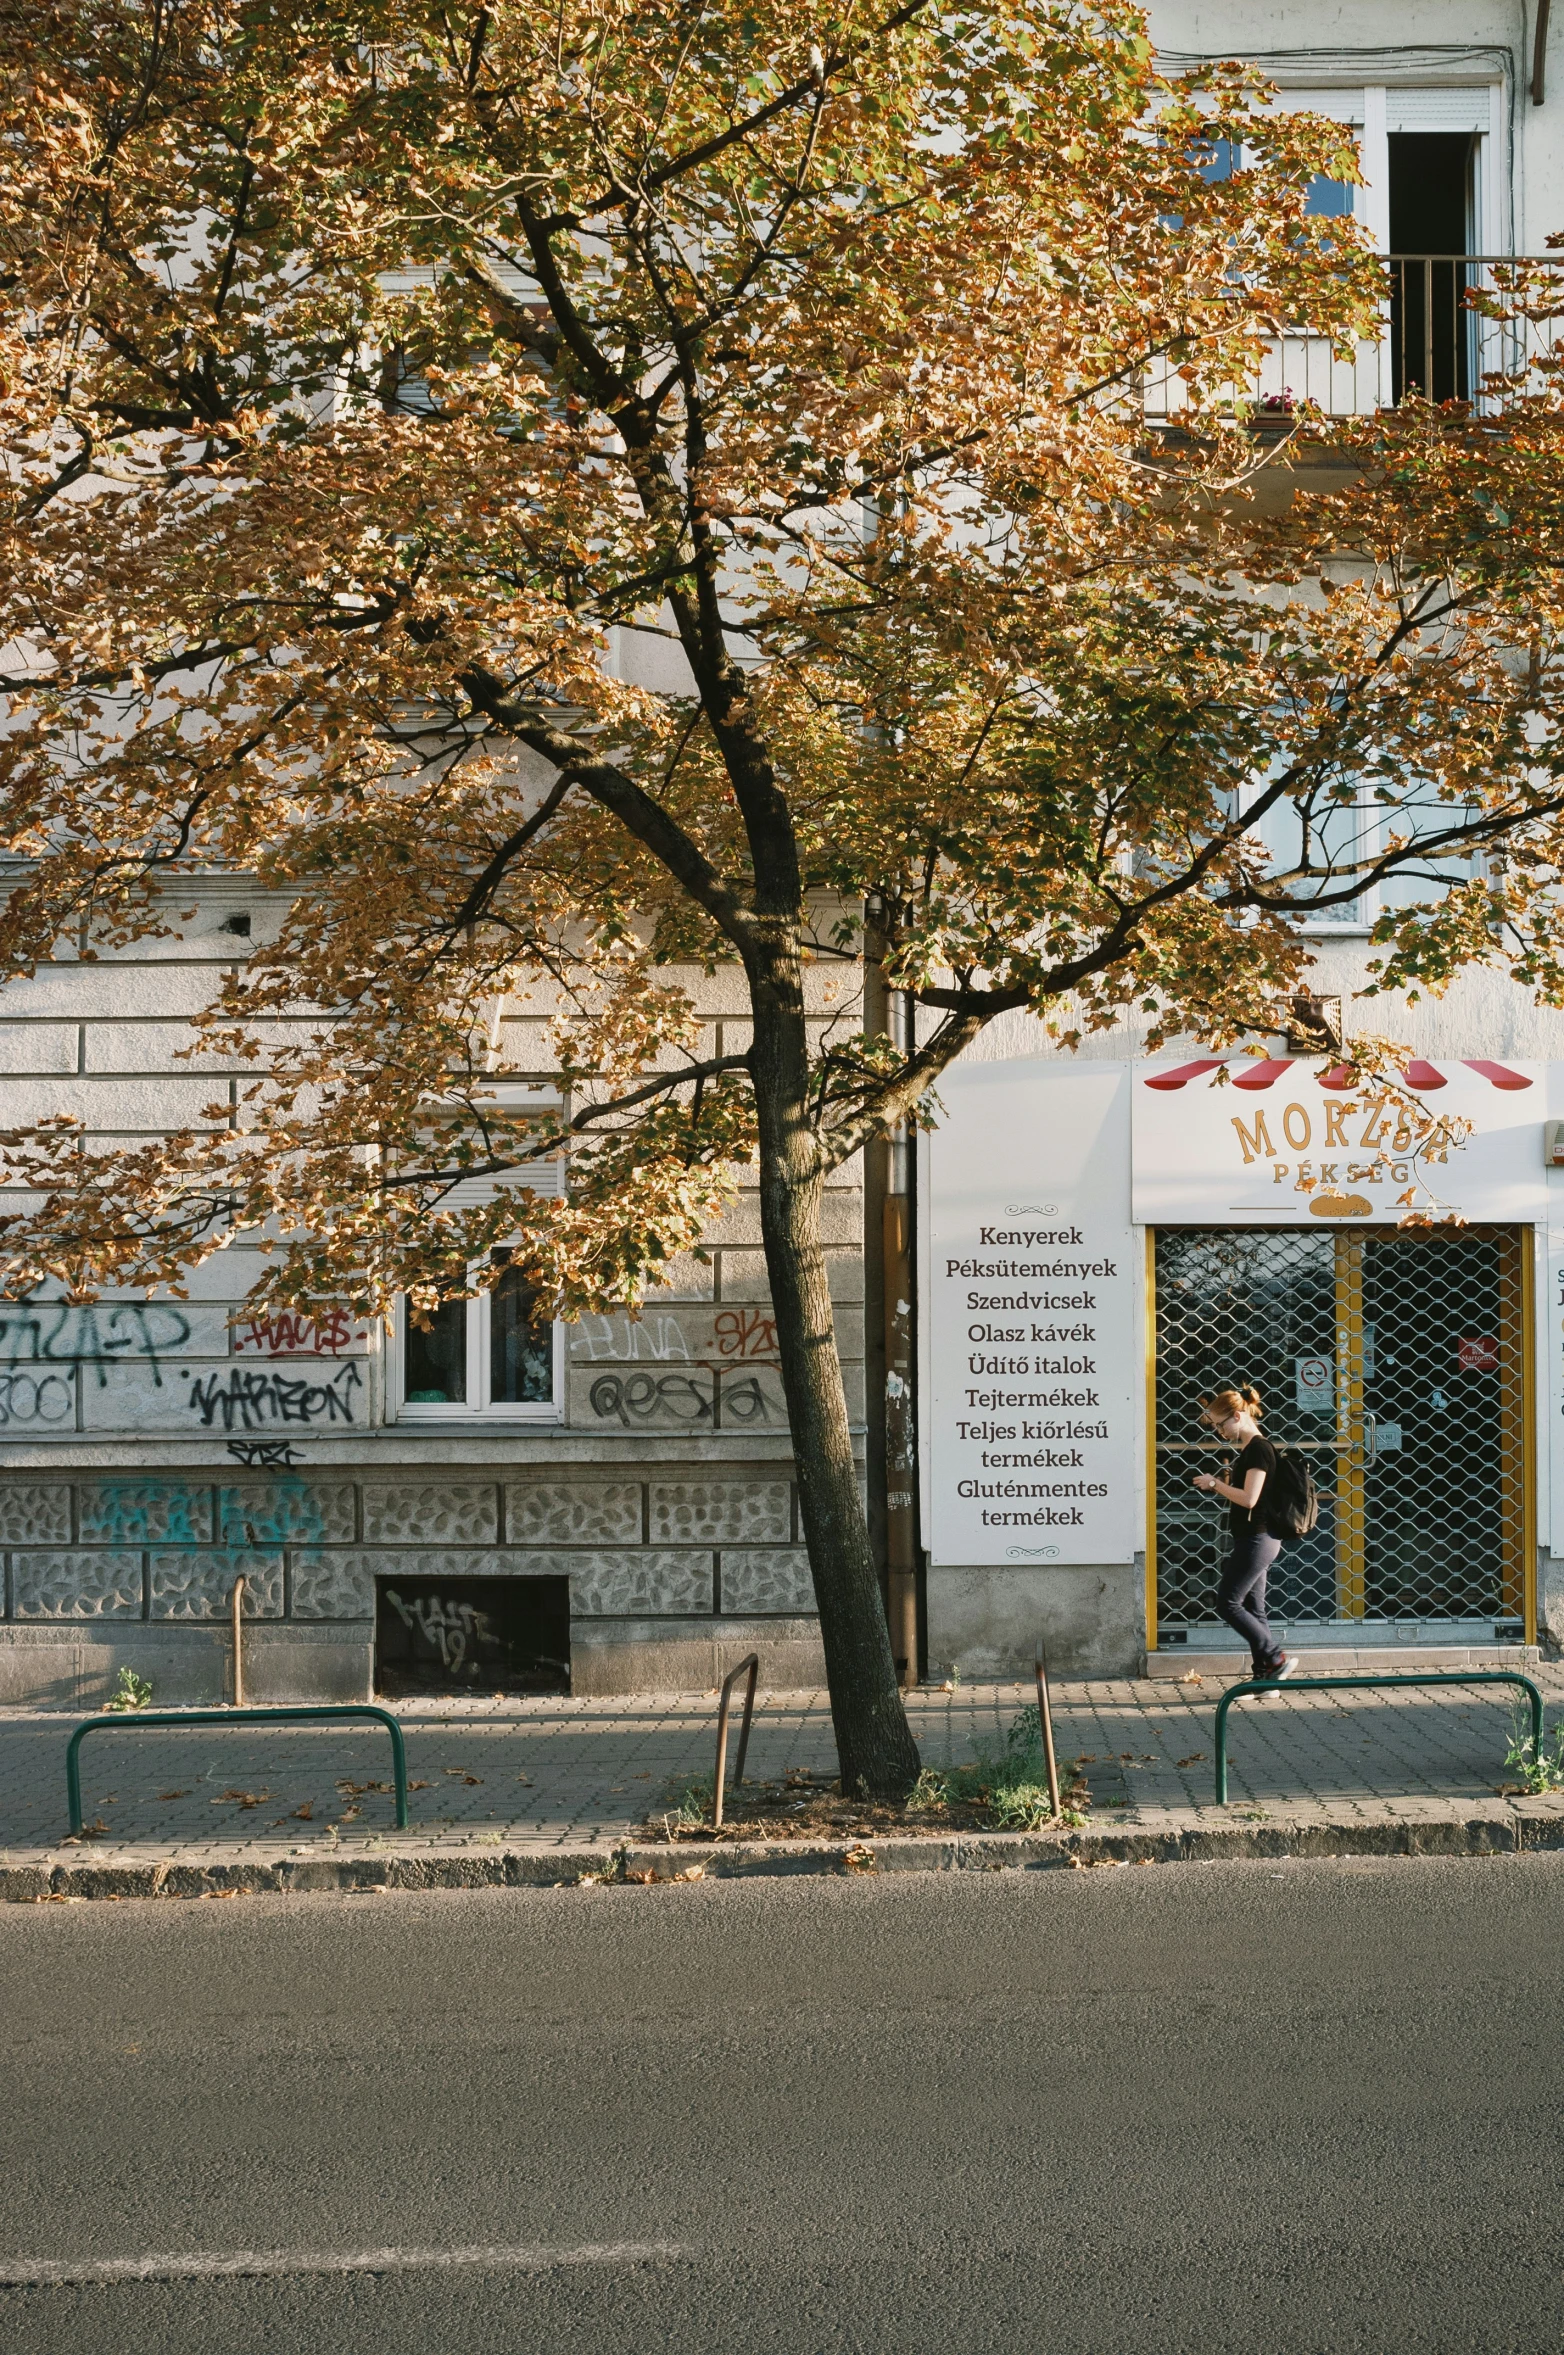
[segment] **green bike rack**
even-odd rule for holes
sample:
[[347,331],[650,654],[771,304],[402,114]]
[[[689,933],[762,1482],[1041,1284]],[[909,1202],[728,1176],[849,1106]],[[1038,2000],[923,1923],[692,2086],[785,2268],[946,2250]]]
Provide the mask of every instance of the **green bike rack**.
[[1217,1704],[1215,1724],[1215,1798],[1218,1806],[1228,1803],[1227,1750],[1227,1716],[1233,1704],[1239,1700],[1279,1692],[1349,1688],[1385,1689],[1418,1686],[1468,1686],[1487,1683],[1504,1683],[1521,1687],[1529,1698],[1533,1755],[1540,1756],[1543,1736],[1543,1698],[1534,1681],[1519,1672],[1493,1670],[1452,1673],[1399,1674],[1386,1676],[1356,1675],[1304,1678],[1247,1680],[1226,1690]]
[[293,1706],[164,1711],[130,1711],[90,1718],[77,1727],[68,1742],[66,1766],[70,1832],[79,1836],[83,1827],[79,1755],[81,1743],[90,1732],[156,1727],[354,1720],[369,1720],[383,1724],[391,1738],[394,1768],[396,1828],[408,1829],[408,1804],[405,1744],[401,1727],[388,1711],[369,1704],[325,1704]]

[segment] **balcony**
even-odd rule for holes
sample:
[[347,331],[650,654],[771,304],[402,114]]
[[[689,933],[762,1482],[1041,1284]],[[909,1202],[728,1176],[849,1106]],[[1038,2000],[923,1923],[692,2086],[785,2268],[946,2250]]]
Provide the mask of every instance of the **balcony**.
[[[1258,380],[1241,397],[1259,402],[1261,417],[1282,425],[1304,405],[1328,416],[1357,418],[1394,405],[1409,391],[1438,401],[1470,400],[1480,412],[1498,407],[1502,392],[1528,377],[1537,390],[1552,373],[1534,373],[1564,337],[1564,256],[1400,255],[1385,256],[1382,331],[1377,339],[1359,341],[1350,360],[1333,353],[1328,339],[1302,331],[1284,333],[1270,344]],[[1173,362],[1155,363],[1145,379],[1145,412],[1150,419],[1177,423],[1185,389]]]

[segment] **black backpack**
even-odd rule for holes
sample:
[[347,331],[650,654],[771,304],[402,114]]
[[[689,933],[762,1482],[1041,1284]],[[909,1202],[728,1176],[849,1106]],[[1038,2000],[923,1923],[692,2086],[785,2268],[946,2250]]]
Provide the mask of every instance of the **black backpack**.
[[1307,1459],[1295,1452],[1278,1450],[1276,1468],[1268,1481],[1261,1506],[1267,1533],[1284,1541],[1305,1536],[1315,1528],[1319,1515],[1319,1499],[1315,1481]]

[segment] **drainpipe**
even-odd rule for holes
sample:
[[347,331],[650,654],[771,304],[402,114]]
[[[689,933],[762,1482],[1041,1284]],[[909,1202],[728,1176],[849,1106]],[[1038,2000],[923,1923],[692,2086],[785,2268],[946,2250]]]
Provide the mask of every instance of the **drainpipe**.
[[[916,1686],[919,1676],[915,1421],[913,1390],[913,1144],[911,1131],[901,1128],[875,1141],[865,1151],[865,1332],[869,1524],[875,1554],[882,1567],[883,1593],[898,1678],[904,1690]],[[888,991],[883,980],[884,936],[875,922],[872,902],[865,922],[864,1032],[891,1036],[904,1050],[912,1009],[901,993]]]
[[915,1687],[919,1680],[916,1520],[917,1461],[913,1375],[913,1198],[910,1180],[915,1148],[904,1130],[889,1141],[890,1181],[883,1207],[885,1378],[886,1557],[888,1609],[893,1649],[903,1690]]

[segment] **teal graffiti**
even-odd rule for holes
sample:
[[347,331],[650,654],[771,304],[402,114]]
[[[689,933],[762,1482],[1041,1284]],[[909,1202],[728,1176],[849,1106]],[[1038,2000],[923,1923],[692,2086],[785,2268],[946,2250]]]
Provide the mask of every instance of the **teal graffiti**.
[[204,1542],[205,1509],[211,1492],[203,1486],[193,1487],[178,1481],[107,1481],[96,1488],[93,1505],[83,1518],[92,1535],[114,1545],[197,1544]]
[[[84,1534],[112,1545],[207,1545],[206,1524],[210,1487],[177,1480],[139,1480],[98,1483],[83,1516]],[[284,1474],[252,1492],[229,1487],[219,1488],[217,1521],[221,1548],[231,1552],[323,1541],[329,1533],[319,1497],[309,1483],[295,1474]]]
[[274,1546],[292,1542],[318,1542],[328,1535],[319,1499],[309,1483],[296,1475],[285,1474],[253,1494],[232,1489],[219,1492],[221,1541],[228,1550]]

